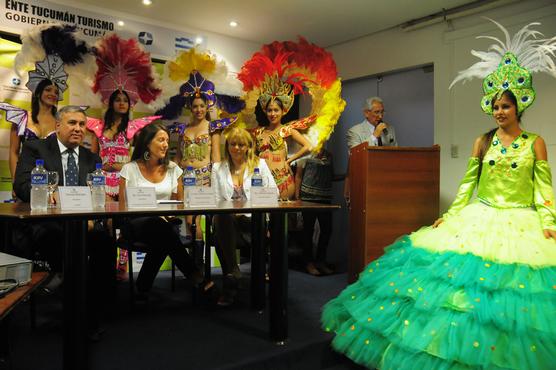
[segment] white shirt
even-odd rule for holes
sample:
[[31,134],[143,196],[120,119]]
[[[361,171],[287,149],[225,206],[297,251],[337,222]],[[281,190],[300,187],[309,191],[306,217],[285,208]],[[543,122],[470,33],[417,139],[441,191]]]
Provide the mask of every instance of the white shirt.
[[[68,156],[69,158],[68,148],[57,138],[58,143],[61,155],[63,174],[61,174],[63,180],[65,185],[65,174],[67,170]],[[73,155],[76,165],[76,166],[79,171],[79,144],[77,147],[73,148],[74,153]]]
[[136,161],[133,161],[125,164],[122,168],[119,175],[126,180],[126,187],[154,187],[157,200],[170,200],[173,193],[177,193],[179,177],[182,175],[183,171],[175,162],[170,161],[167,167],[167,172],[162,182],[154,183],[146,179],[142,174]]
[[[223,200],[230,201],[232,197],[234,189],[234,186],[228,161],[223,161],[218,163],[213,164],[211,179],[211,185],[214,189],[217,201]],[[272,174],[265,161],[260,159],[257,166],[263,180],[263,184],[276,189],[277,198],[279,194],[278,189]],[[253,175],[244,170],[243,189],[248,200],[250,199],[251,179]]]

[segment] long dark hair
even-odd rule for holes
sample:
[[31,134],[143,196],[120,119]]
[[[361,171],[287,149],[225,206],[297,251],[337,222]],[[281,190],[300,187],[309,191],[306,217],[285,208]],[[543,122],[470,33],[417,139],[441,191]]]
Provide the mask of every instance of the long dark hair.
[[105,127],[103,128],[106,130],[111,128],[114,124],[116,120],[117,115],[120,115],[120,114],[115,112],[113,106],[115,100],[120,93],[124,95],[128,100],[128,108],[127,113],[121,114],[121,119],[119,126],[118,126],[116,134],[121,132],[125,132],[127,128],[129,120],[129,114],[131,106],[129,96],[127,92],[123,90],[116,90],[109,96],[108,108],[104,116]]
[[[479,178],[482,170],[482,162],[486,153],[490,147],[494,136],[498,128],[494,128],[482,135],[479,150]],[[518,106],[517,103],[517,99],[513,93],[509,90],[505,90],[497,99],[492,100],[491,104],[492,108],[496,102],[504,96],[510,100],[514,106],[515,106],[518,120],[518,122],[521,122],[521,117],[523,112],[517,113]]]
[[[144,158],[145,153],[149,151],[148,148],[149,145],[160,130],[165,131],[169,135],[167,128],[160,122],[156,121],[144,127],[135,138],[135,147],[130,161],[136,161]],[[169,149],[164,158],[160,159],[160,164],[168,165],[169,161]]]
[[[32,96],[31,109],[31,114],[33,122],[38,123],[38,116],[40,109],[40,104],[41,96],[45,88],[49,86],[54,85],[52,81],[48,79],[43,79],[37,86]],[[51,112],[54,117],[56,116],[57,108],[55,105],[51,107]],[[58,89],[58,95],[60,92]]]

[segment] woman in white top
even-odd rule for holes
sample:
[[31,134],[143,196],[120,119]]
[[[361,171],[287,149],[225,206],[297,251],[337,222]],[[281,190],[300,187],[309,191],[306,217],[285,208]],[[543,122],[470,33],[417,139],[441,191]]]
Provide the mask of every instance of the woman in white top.
[[[119,195],[120,202],[126,203],[126,186],[143,187],[155,187],[157,200],[183,200],[182,169],[175,163],[168,160],[169,134],[165,127],[160,123],[155,122],[142,130],[136,140],[131,162],[124,165],[120,172]],[[212,287],[212,283],[203,284],[203,275],[196,267],[193,260],[180,240],[176,227],[175,219],[166,217],[138,217],[130,221],[128,231],[132,240],[140,242],[148,246],[146,255],[136,283],[137,288],[140,293],[145,293],[149,291],[156,276],[167,255],[169,255],[184,275],[191,279],[195,285],[202,285],[204,291]]]
[[[226,149],[224,150],[223,161],[213,165],[211,183],[215,190],[217,201],[240,201],[251,200],[251,181],[255,168],[258,168],[265,186],[275,188],[277,198],[279,193],[273,177],[265,161],[258,158],[255,154],[254,141],[250,133],[244,129],[235,127],[226,136]],[[224,279],[224,291],[217,303],[222,306],[227,306],[233,303],[237,285],[237,281],[241,275],[236,256],[236,246],[240,231],[250,230],[250,217],[244,215],[216,215],[214,219],[215,235],[217,244],[216,249],[221,263]]]

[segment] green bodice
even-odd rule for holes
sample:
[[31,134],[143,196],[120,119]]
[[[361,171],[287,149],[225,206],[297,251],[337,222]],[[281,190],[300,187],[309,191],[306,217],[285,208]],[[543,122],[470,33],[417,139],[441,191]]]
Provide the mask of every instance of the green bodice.
[[550,168],[546,160],[536,160],[533,144],[538,136],[528,132],[523,132],[507,147],[503,147],[498,137],[494,136],[491,144],[483,159],[481,173],[479,177],[479,159],[475,157],[470,158],[465,176],[462,180],[456,197],[449,210],[443,215],[444,219],[455,215],[468,204],[478,183],[478,191],[477,196],[480,201],[493,207],[505,209],[510,208],[517,208],[534,207],[539,215],[543,229],[549,229],[556,230],[556,212],[554,208],[554,195],[552,187],[552,178]]
[[508,147],[503,147],[498,137],[495,135],[483,160],[477,195],[481,201],[489,205],[500,208],[510,208],[529,207],[534,204],[534,173],[535,157],[533,145],[537,135],[523,131]]

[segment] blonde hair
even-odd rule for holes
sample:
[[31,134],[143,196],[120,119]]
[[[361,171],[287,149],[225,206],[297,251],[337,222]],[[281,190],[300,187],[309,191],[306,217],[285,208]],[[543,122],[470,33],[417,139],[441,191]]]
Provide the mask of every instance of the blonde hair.
[[232,142],[236,143],[245,144],[247,148],[246,156],[248,172],[250,174],[254,173],[254,168],[258,166],[259,158],[255,154],[254,140],[252,135],[246,130],[238,127],[235,127],[226,133],[226,143],[224,153],[224,160],[226,160],[230,166],[231,169],[232,165],[232,160],[230,154],[229,155],[228,143]]

